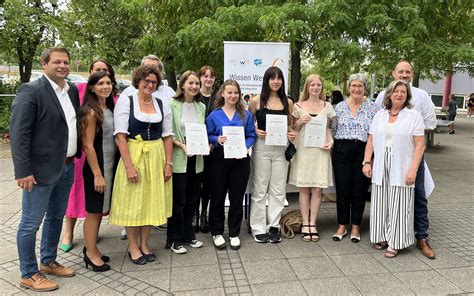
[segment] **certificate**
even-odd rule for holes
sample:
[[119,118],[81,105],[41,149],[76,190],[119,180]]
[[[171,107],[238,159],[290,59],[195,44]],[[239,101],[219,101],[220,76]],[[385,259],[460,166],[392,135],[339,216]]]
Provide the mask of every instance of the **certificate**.
[[322,148],[326,143],[326,134],[327,118],[321,119],[318,117],[312,117],[310,122],[306,123],[305,127],[304,146],[307,147],[318,147]]
[[186,141],[186,149],[188,155],[209,155],[209,148],[208,137],[206,128],[206,124],[192,123],[185,123]]
[[227,136],[227,140],[224,143],[224,159],[235,158],[243,158],[247,156],[247,150],[245,142],[245,136],[244,127],[240,126],[223,126],[222,129],[223,136]]
[[288,119],[286,115],[282,115],[266,114],[266,130],[265,145],[280,146],[286,146],[288,142],[287,138],[288,126]]

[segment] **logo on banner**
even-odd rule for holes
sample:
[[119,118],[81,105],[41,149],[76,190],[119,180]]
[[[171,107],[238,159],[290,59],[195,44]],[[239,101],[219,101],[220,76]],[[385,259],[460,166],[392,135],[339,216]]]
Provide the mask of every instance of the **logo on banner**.
[[255,58],[253,62],[256,67],[260,67],[263,66],[263,60],[261,58],[257,58],[256,60]]
[[284,63],[283,59],[279,58],[278,58],[274,60],[273,59],[272,66],[273,66],[281,68],[283,67]]
[[233,66],[246,66],[250,64],[250,60],[246,59],[231,59],[230,62]]

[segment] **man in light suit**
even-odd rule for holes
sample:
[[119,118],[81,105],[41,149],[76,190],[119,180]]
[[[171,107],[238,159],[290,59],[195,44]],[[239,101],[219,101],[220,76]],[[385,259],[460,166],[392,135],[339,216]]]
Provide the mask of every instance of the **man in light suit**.
[[[50,291],[58,288],[58,284],[46,278],[45,273],[63,277],[69,277],[75,274],[74,270],[63,266],[56,261],[58,244],[71,186],[74,178],[74,157],[80,155],[77,127],[77,117],[79,106],[79,98],[77,88],[65,81],[70,69],[70,55],[67,49],[60,47],[45,49],[40,57],[44,73],[43,77],[35,81],[24,84],[19,88],[17,95],[12,104],[12,116],[10,128],[11,149],[17,185],[22,189],[22,214],[17,235],[17,244],[20,262],[21,279],[19,285],[37,291]],[[35,252],[36,234],[44,218],[41,241],[40,256],[41,263],[39,270]]]

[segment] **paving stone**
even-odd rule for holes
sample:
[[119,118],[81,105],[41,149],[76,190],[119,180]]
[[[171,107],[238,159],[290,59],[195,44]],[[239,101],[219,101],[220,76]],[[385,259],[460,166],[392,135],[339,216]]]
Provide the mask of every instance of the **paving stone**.
[[114,290],[106,287],[102,286],[98,288],[91,291],[90,290],[90,294],[95,295],[123,295],[123,294],[119,292]]
[[328,277],[342,276],[343,274],[333,262],[327,257],[312,257],[308,258],[297,258],[289,259],[288,261],[297,276],[299,280],[306,279]]
[[282,259],[273,260],[255,261],[244,262],[244,267],[247,275],[248,281],[252,284],[273,283],[277,283],[287,281],[292,281],[297,279],[295,274],[286,260]]
[[221,278],[218,265],[204,265],[200,266],[180,267],[174,267],[171,271],[171,286],[170,291],[174,293],[180,291],[193,290],[209,288],[218,288],[222,287]]
[[248,261],[265,260],[272,260],[276,259],[285,258],[279,247],[275,246],[275,244],[263,244],[254,242],[252,245],[246,248],[241,248],[239,251],[242,262]]
[[226,295],[223,288],[217,288],[215,289],[209,289],[197,290],[189,291],[177,292],[172,295],[181,296],[222,296]]
[[384,257],[384,251],[378,251],[378,253],[372,253],[371,256],[381,264],[386,269],[391,272],[400,272],[422,270],[429,270],[432,268],[414,255],[410,253],[404,252],[400,252],[400,254],[393,260]]
[[474,266],[470,266],[468,267],[464,267],[444,269],[437,269],[437,272],[461,289],[465,292],[469,292],[474,293]]
[[391,274],[377,274],[373,275],[361,275],[349,276],[349,278],[354,285],[360,290],[363,295],[415,295],[412,291],[401,282],[398,278]]
[[318,242],[319,246],[323,249],[326,254],[331,256],[335,255],[362,254],[367,252],[358,244],[355,244],[350,241],[347,236],[341,241],[337,242],[330,240],[322,240]]
[[239,293],[245,292],[249,292],[250,294],[251,290],[250,286],[246,285],[248,286],[238,286],[238,289]]
[[291,295],[307,295],[305,290],[301,283],[297,281],[293,281],[291,282],[280,282],[276,283],[258,284],[251,284],[251,288],[254,295],[282,296]]
[[359,291],[351,282],[347,277],[337,277],[333,278],[325,278],[304,280],[300,282],[306,290],[307,295],[361,295]]
[[215,248],[211,247],[204,247],[196,249],[189,247],[187,254],[178,254],[172,253],[172,267],[191,266],[195,265],[212,264],[212,265],[217,264],[217,259],[215,251]]
[[331,256],[331,258],[340,270],[346,275],[371,274],[387,273],[388,271],[374,259],[368,254],[358,254],[356,255],[351,255]]
[[249,285],[249,282],[245,279],[241,279],[243,280],[236,280],[237,287],[238,286],[245,286]]
[[452,253],[452,252],[446,249],[439,249],[435,250],[436,254],[436,259],[431,259],[427,258],[420,252],[416,252],[415,255],[425,263],[433,268],[442,268],[457,267],[470,266],[469,262],[468,262]]
[[289,240],[285,240],[285,243],[278,244],[278,246],[285,258],[304,258],[318,256],[324,256],[326,255],[318,243],[308,242],[303,242],[298,235],[293,239]]
[[226,296],[227,295],[236,294],[238,293],[238,289],[235,287],[225,287]]
[[457,287],[438,273],[432,270],[427,271],[420,271],[401,273],[395,273],[394,275],[399,279],[409,288],[416,294],[423,294],[427,295],[434,294],[453,294],[460,293],[463,291]]
[[139,282],[135,285],[129,285],[141,291],[145,289],[144,284],[154,286],[159,288],[163,290],[169,291],[170,287],[170,275],[171,269],[158,269],[160,270],[146,271],[142,271],[126,272],[125,274],[135,279],[134,281]]

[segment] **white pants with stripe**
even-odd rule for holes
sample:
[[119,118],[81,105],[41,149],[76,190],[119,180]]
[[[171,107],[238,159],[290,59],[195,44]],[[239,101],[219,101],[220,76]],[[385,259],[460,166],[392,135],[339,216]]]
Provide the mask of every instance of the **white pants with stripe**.
[[384,173],[381,185],[372,184],[370,226],[370,239],[372,243],[388,242],[389,247],[397,250],[406,248],[415,243],[414,230],[414,187],[390,186],[389,178],[391,167],[391,147],[385,147],[384,160]]

